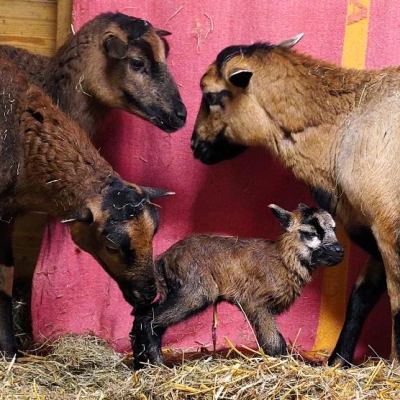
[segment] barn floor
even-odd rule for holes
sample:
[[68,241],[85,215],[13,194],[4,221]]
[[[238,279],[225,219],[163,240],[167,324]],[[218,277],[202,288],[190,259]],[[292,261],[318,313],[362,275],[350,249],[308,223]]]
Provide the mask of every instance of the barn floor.
[[182,362],[175,357],[175,366],[168,368],[149,367],[135,373],[131,372],[132,356],[115,353],[107,344],[93,336],[65,336],[53,343],[38,346],[36,350],[27,352],[16,362],[0,361],[0,399],[7,399],[150,399],[261,399],[397,399],[400,388],[400,370],[393,370],[388,362],[381,359],[371,360],[362,366],[345,370],[323,366],[313,366],[292,356],[279,359],[268,357],[256,352],[246,354],[233,347],[227,357],[206,355]]

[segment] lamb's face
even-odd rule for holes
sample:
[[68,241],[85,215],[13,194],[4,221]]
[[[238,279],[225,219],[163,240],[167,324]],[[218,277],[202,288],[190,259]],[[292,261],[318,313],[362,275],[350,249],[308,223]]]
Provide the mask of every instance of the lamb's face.
[[336,225],[333,219],[329,213],[319,208],[311,208],[301,203],[298,209],[292,212],[289,212],[275,205],[270,205],[270,207],[288,233],[285,236],[286,240],[291,243],[291,247],[295,248],[299,259],[305,266],[313,268],[318,265],[325,266],[333,266],[342,261],[344,253],[344,249],[338,241],[335,232]]
[[310,260],[311,265],[333,266],[342,261],[344,253],[344,249],[338,241],[336,236],[335,229],[336,226],[334,221],[329,213],[320,209],[307,208],[303,207],[301,209],[301,215],[300,224],[298,228],[299,235],[301,242],[305,245],[304,257],[306,260]]
[[158,213],[156,207],[151,203],[149,194],[141,188],[133,186],[123,185],[119,180],[110,186],[100,205],[96,203],[90,204],[87,210],[92,219],[70,222],[72,238],[79,247],[88,252],[99,262],[106,271],[118,284],[125,298],[131,305],[148,304],[155,298],[156,294],[153,266],[153,250],[152,241],[158,226]]

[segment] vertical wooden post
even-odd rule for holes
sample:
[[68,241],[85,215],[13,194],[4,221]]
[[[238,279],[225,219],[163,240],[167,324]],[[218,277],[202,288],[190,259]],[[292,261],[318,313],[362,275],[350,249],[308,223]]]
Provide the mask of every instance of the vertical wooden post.
[[67,38],[72,32],[71,26],[72,20],[72,8],[73,0],[58,0],[57,7],[57,19],[56,42],[56,48],[58,48],[64,43]]

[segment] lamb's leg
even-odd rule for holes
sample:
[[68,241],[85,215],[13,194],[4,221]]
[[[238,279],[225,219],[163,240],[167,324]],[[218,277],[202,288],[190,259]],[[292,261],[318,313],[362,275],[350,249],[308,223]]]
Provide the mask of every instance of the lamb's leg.
[[12,306],[12,295],[13,273],[12,244],[12,223],[0,221],[0,351],[7,357],[13,357],[17,352],[17,345],[13,329]]
[[148,362],[153,365],[160,365],[163,363],[162,350],[162,336],[167,328],[176,324],[203,310],[210,304],[205,298],[192,292],[190,295],[180,294],[175,292],[169,296],[163,301],[145,309],[140,309],[135,312],[135,318],[133,328],[131,333],[132,347],[135,359],[134,364],[135,369],[143,368],[143,363]]
[[266,354],[273,356],[286,355],[287,353],[287,347],[284,339],[277,327],[275,316],[268,311],[265,307],[265,304],[255,308],[254,304],[240,303],[240,305],[250,323],[254,329],[257,339],[259,345]]
[[345,321],[337,343],[328,361],[329,365],[351,366],[357,342],[362,330],[363,325],[368,315],[386,289],[386,277],[382,261],[371,257],[368,261],[367,266],[358,278],[349,300],[347,308]]

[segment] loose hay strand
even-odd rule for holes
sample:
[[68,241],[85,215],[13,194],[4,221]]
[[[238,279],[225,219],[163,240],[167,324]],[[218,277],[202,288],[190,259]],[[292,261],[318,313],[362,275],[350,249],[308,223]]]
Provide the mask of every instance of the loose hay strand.
[[323,365],[313,366],[292,355],[279,358],[270,357],[258,351],[243,347],[239,350],[227,339],[230,352],[230,357],[223,357],[218,354],[202,355],[202,358],[182,360],[175,358],[175,364],[171,367],[162,367],[150,366],[136,372],[131,371],[132,356],[119,354],[113,351],[108,344],[92,335],[82,336],[63,336],[53,343],[47,343],[36,350],[24,352],[24,356],[16,361],[0,360],[0,399],[27,399],[37,400],[52,399],[109,400],[130,399],[134,400],[183,399],[238,399],[242,400],[291,399],[313,400],[318,399],[378,399],[393,400],[399,398],[400,382],[400,370],[395,368],[386,360],[375,358],[360,366],[345,369]]

